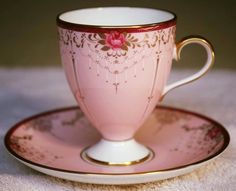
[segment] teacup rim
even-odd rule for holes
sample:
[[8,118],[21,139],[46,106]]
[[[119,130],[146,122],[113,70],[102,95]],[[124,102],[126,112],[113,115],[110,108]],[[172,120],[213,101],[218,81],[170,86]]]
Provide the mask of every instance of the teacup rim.
[[[58,27],[75,31],[88,32],[104,32],[116,30],[117,31],[138,32],[152,31],[155,30],[168,28],[173,26],[176,25],[177,19],[177,15],[173,12],[166,9],[154,8],[146,7],[142,7],[122,6],[106,6],[102,7],[92,7],[86,8],[72,9],[65,11],[59,13],[56,18],[56,22]],[[97,8],[103,8],[101,9],[108,8],[129,8],[146,9],[162,11],[170,14],[174,17],[170,19],[165,21],[149,23],[148,24],[120,25],[103,25],[83,24],[75,23],[63,20],[59,17],[62,15],[69,12],[80,10],[96,9]]]

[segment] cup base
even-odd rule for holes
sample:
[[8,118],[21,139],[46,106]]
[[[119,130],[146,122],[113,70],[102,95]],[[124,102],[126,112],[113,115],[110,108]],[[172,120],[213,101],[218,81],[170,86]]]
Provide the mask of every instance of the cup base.
[[90,162],[97,164],[111,166],[127,166],[136,164],[144,162],[153,158],[154,154],[150,149],[137,142],[133,139],[128,140],[124,141],[110,141],[103,139],[102,138],[99,142],[92,146],[82,151],[81,156],[85,161]]

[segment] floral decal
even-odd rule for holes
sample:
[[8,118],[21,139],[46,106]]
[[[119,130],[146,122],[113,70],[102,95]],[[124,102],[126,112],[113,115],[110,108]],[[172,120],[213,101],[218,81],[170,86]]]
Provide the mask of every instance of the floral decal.
[[173,28],[171,31],[168,35],[168,38],[165,39],[163,38],[164,32],[162,36],[159,32],[150,35],[146,33],[141,39],[139,39],[132,33],[123,32],[117,31],[111,31],[107,33],[84,33],[79,36],[72,34],[74,32],[70,31],[63,34],[62,32],[60,35],[60,39],[65,45],[69,45],[69,43],[74,43],[77,48],[83,48],[85,44],[89,47],[92,47],[98,51],[100,50],[103,51],[107,52],[107,56],[112,56],[118,58],[116,57],[125,56],[130,48],[131,49],[132,49],[144,47],[150,48],[154,47],[158,44],[158,40],[161,40],[166,43],[170,40],[170,38],[174,32]]
[[112,48],[113,50],[120,49],[126,50],[127,48],[126,44],[125,46],[126,39],[125,35],[116,31],[113,31],[109,34],[104,35],[106,36],[105,41],[103,40],[100,41],[101,44],[106,43],[104,44],[108,46],[104,46],[103,49],[107,49]]
[[[103,51],[107,51],[108,53],[106,54],[109,56],[115,56],[113,57],[121,56],[125,56],[129,48],[141,47],[142,46],[138,39],[131,35],[132,34],[124,33],[126,32],[121,33],[117,31],[112,31],[109,33],[104,33],[106,34],[100,33],[98,35],[101,39],[97,41],[101,46],[101,50]],[[109,50],[111,52],[108,52]],[[95,37],[96,39],[96,34]],[[114,53],[115,51],[115,55]]]
[[[154,82],[156,79],[157,69],[157,65],[159,65],[160,59],[160,55],[162,51],[172,51],[171,47],[172,47],[175,40],[175,26],[160,30],[146,31],[138,33],[121,30],[109,30],[94,32],[82,32],[59,28],[58,30],[62,56],[66,54],[70,55],[70,61],[64,61],[67,62],[71,62],[74,72],[78,66],[76,62],[80,62],[78,59],[77,54],[87,59],[88,69],[93,71],[98,77],[102,74],[105,82],[111,84],[114,88],[116,94],[118,91],[118,87],[122,84],[126,84],[130,78],[129,75],[136,79],[138,73],[137,69],[139,68],[143,71],[145,71],[145,66],[148,65],[146,61],[147,58],[155,57],[156,58],[153,62],[154,66],[155,77]],[[81,100],[85,99],[80,87],[79,83],[76,79],[76,89],[78,89],[78,96]],[[74,73],[75,79],[79,78],[78,73]],[[149,102],[153,98],[152,93],[148,98]],[[141,64],[141,67],[137,66]]]
[[165,45],[174,38],[175,34],[175,27],[172,27],[166,30],[159,30],[152,33],[146,33],[141,37],[136,36],[135,33],[129,33],[117,30],[118,31],[111,31],[104,33],[82,33],[78,36],[74,31],[68,30],[59,30],[59,37],[61,42],[65,45],[70,46],[74,45],[78,48],[83,48],[86,44],[88,47],[92,47],[98,51],[101,50],[107,52],[107,56],[111,56],[115,57],[126,56],[128,49],[145,48],[152,48],[157,46],[161,43]]

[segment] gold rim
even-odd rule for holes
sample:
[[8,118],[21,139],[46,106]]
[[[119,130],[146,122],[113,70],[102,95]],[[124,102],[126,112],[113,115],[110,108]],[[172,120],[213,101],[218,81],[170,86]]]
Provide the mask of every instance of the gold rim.
[[154,152],[149,148],[147,149],[150,151],[148,155],[138,160],[132,161],[127,161],[122,163],[118,163],[108,162],[97,160],[93,158],[90,157],[86,152],[86,150],[89,148],[84,148],[86,149],[82,150],[80,155],[82,159],[86,162],[91,162],[89,163],[96,164],[106,166],[130,166],[142,163],[148,161],[152,160],[155,156]]
[[107,26],[99,25],[80,24],[79,24],[66,21],[61,19],[60,16],[64,14],[72,11],[81,10],[91,9],[100,8],[116,8],[116,6],[110,6],[106,7],[95,7],[79,9],[70,10],[62,12],[58,14],[56,19],[57,23],[57,25],[63,28],[71,28],[75,29],[84,28],[93,29],[97,28],[104,29],[136,29],[154,27],[159,25],[163,25],[164,26],[169,23],[176,23],[177,17],[178,16],[174,13],[168,10],[164,9],[157,9],[146,7],[127,7],[117,6],[117,8],[132,8],[145,9],[156,10],[166,12],[172,15],[174,17],[170,19],[162,22],[157,22],[145,24],[135,25],[117,25],[119,26],[113,25],[105,25]]
[[77,171],[65,170],[36,163],[24,158],[16,153],[10,146],[10,138],[14,131],[23,124],[36,118],[46,116],[52,114],[79,109],[80,108],[73,106],[75,107],[70,107],[59,109],[57,109],[41,113],[25,119],[19,122],[10,129],[5,136],[4,141],[4,145],[9,153],[14,157],[19,160],[32,166],[32,165],[37,167],[40,168],[44,168],[51,171],[60,172],[71,174],[91,175],[114,176],[122,176],[143,175],[161,173],[171,172],[172,171],[184,169],[189,167],[193,167],[200,164],[208,161],[216,157],[222,153],[226,149],[229,144],[230,140],[230,137],[228,132],[221,124],[214,120],[201,114],[194,112],[182,109],[169,107],[167,106],[157,106],[158,109],[172,110],[173,111],[180,112],[188,114],[193,115],[206,120],[212,123],[221,129],[223,137],[224,137],[224,142],[221,148],[214,154],[206,158],[196,162],[189,164],[167,169],[159,170],[148,171],[133,173],[118,173],[120,174],[114,173],[92,173]]

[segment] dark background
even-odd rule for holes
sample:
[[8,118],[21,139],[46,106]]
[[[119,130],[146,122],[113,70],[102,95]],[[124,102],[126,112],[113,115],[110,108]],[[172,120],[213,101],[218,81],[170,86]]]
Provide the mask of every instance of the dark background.
[[[57,38],[57,32],[55,19],[57,14],[64,11],[78,8],[106,6],[135,6],[157,8],[167,9],[176,13],[178,17],[177,26],[177,41],[187,35],[197,34],[203,36],[213,43],[216,53],[216,61],[215,68],[221,68],[236,69],[236,36],[236,3],[233,1],[222,1],[210,0],[206,1],[200,0],[180,0],[176,1],[166,0],[113,0],[109,1],[99,0],[94,1],[90,0],[71,0],[31,1],[24,0],[18,1],[9,0],[1,3],[0,8],[0,34],[1,38],[0,49],[0,66],[5,67],[34,67],[57,66],[61,66]],[[179,68],[200,67],[203,63],[205,58],[204,50],[197,45],[193,45],[184,49],[181,62],[176,66]]]

